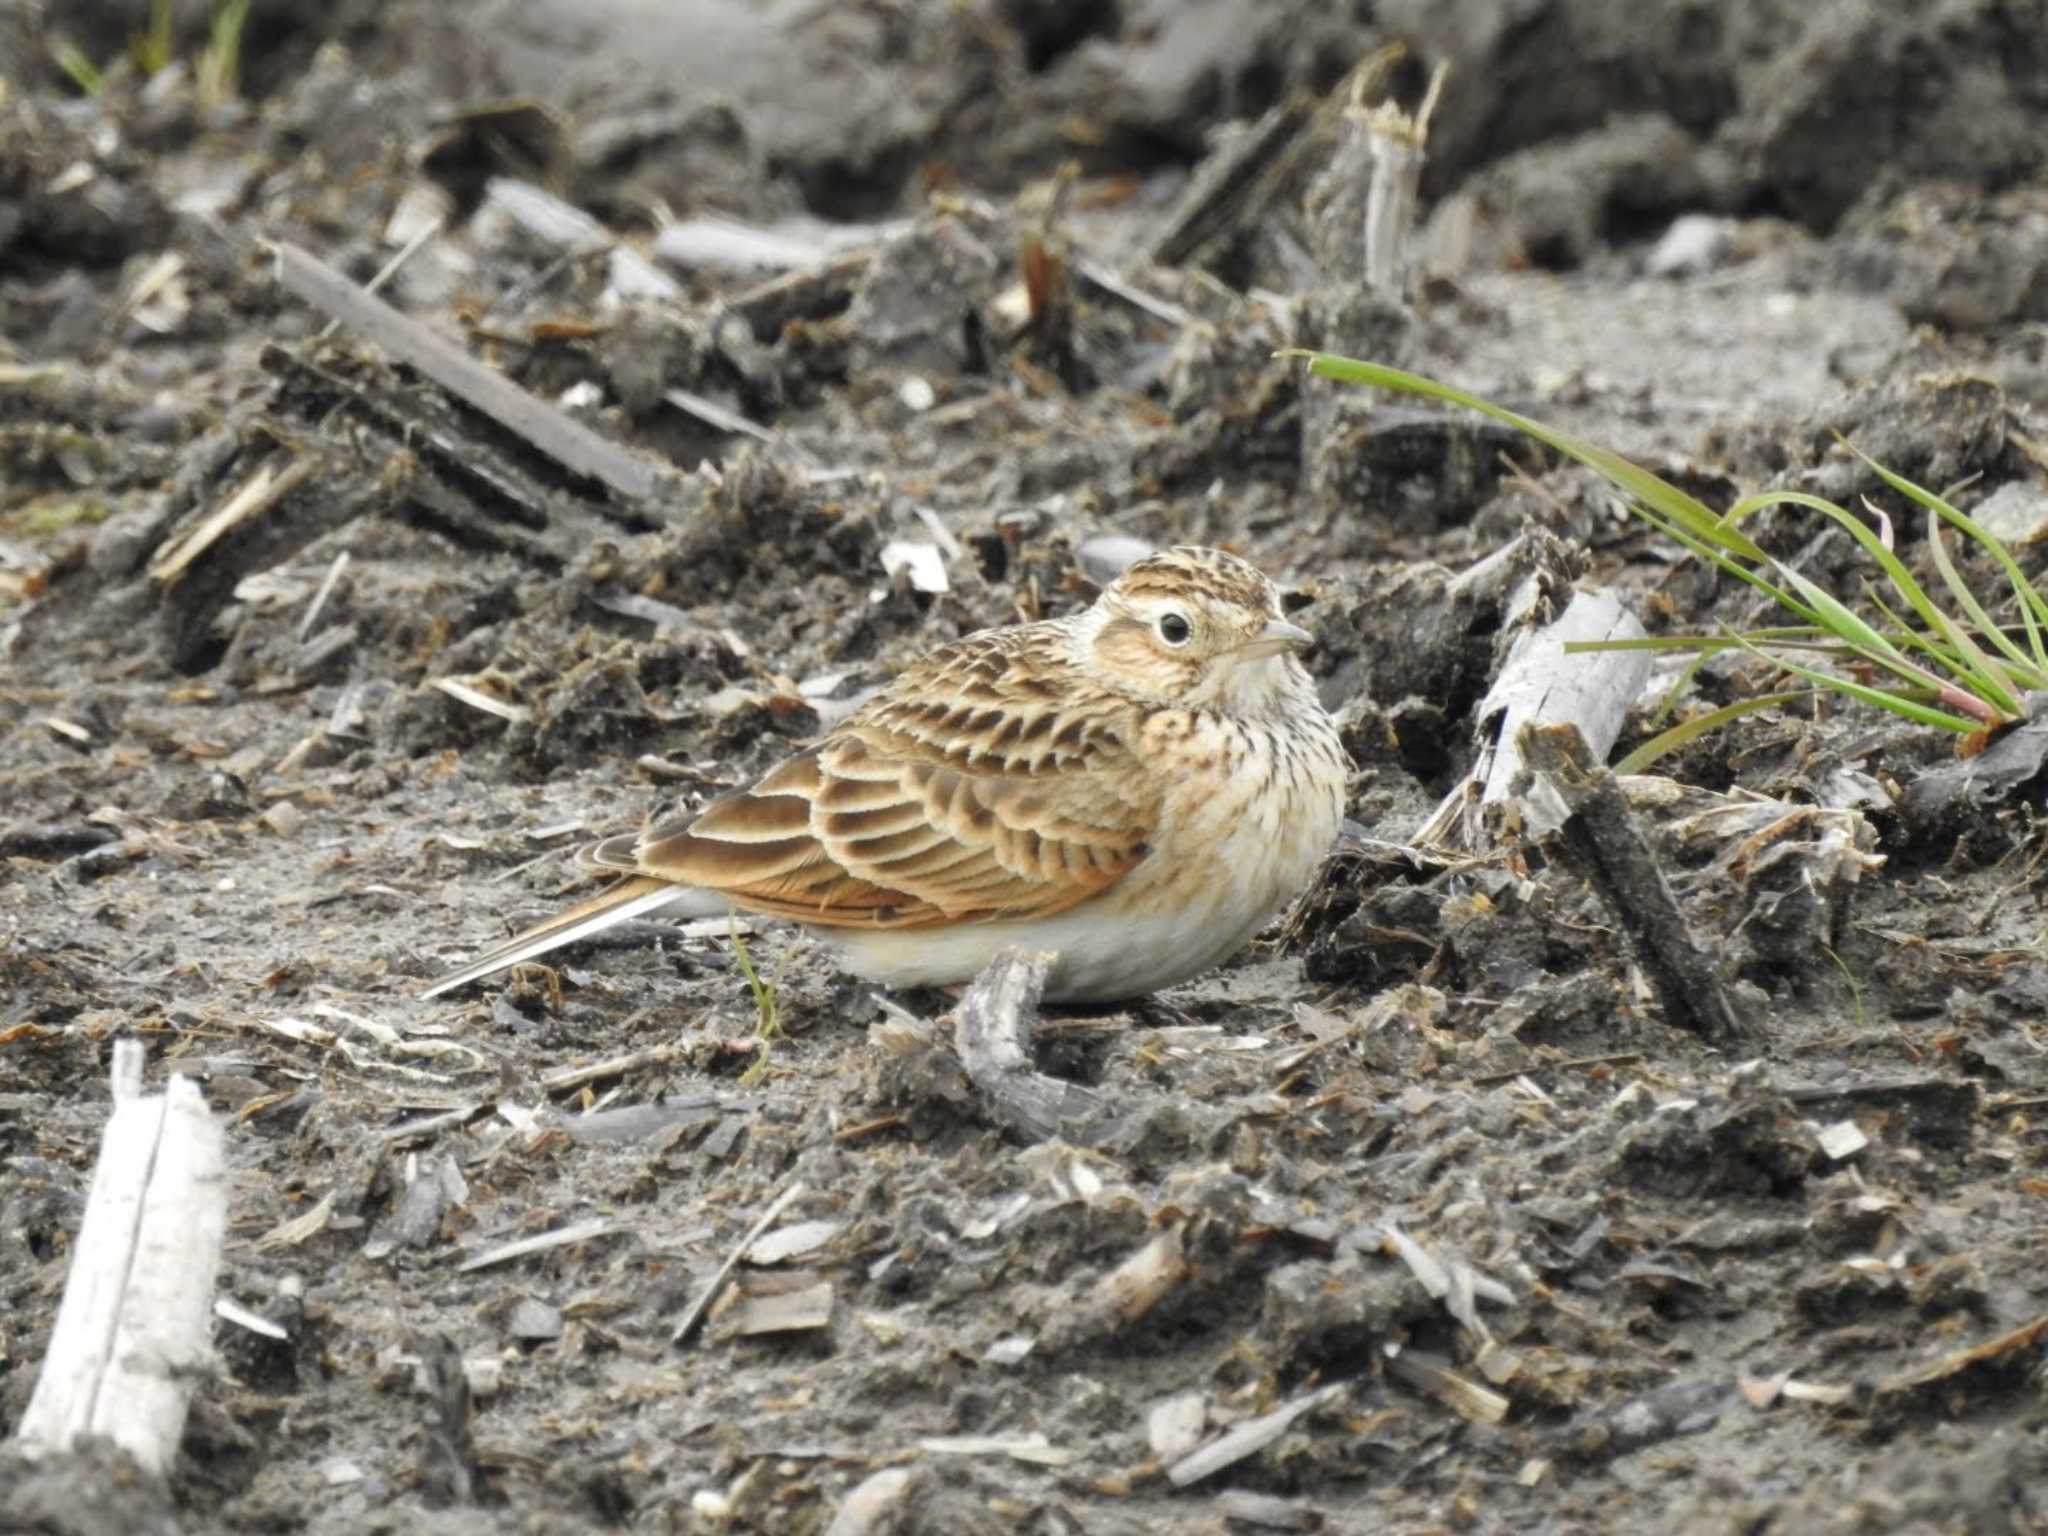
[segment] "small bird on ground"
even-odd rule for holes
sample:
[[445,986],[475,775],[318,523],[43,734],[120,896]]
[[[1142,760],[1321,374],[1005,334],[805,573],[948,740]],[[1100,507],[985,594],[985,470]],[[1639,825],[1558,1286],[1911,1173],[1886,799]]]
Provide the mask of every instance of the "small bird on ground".
[[1294,653],[1313,637],[1281,617],[1276,586],[1245,560],[1211,548],[1177,547],[1130,564],[1088,609],[1065,618],[975,633],[923,657],[817,743],[697,813],[596,844],[586,862],[628,876],[605,893],[517,936],[429,988],[430,998],[637,917],[749,913],[792,920],[831,946],[849,973],[894,988],[965,984],[1007,946],[1057,953],[1044,996],[1055,1003],[1132,1000],[1194,976],[1232,956],[1309,883],[1341,824],[1349,764],[1335,727]]

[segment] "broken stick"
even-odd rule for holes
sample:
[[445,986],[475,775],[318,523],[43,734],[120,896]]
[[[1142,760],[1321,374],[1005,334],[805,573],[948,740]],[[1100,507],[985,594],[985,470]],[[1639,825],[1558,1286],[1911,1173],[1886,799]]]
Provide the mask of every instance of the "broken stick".
[[968,1079],[986,1096],[993,1119],[1033,1141],[1058,1138],[1080,1147],[1100,1144],[1115,1119],[1117,1106],[1107,1095],[1036,1072],[1030,1050],[1030,1036],[1054,955],[1045,952],[1027,953],[1013,948],[1001,952],[977,977],[954,1010],[956,1049]]
[[67,1452],[89,1437],[109,1438],[152,1472],[168,1471],[182,1436],[191,1391],[210,1361],[213,1293],[226,1221],[222,1134],[192,1079],[174,1076],[161,1096],[140,1095],[143,1046],[124,1039],[114,1047],[114,1110],[105,1130],[56,1325],[18,1435],[30,1455]]
[[275,246],[279,282],[288,292],[328,314],[382,349],[395,360],[411,366],[566,469],[601,484],[630,503],[646,506],[671,494],[679,477],[676,470],[607,440],[550,403],[532,395],[425,326],[409,318],[306,251],[286,242]]
[[1707,1038],[1727,1041],[1752,1033],[1732,1002],[1712,957],[1695,944],[1666,878],[1612,773],[1594,764],[1576,727],[1569,724],[1531,725],[1523,727],[1515,741],[1528,768],[1547,779],[1571,812],[1558,834],[1570,857],[1628,933],[1671,1023]]

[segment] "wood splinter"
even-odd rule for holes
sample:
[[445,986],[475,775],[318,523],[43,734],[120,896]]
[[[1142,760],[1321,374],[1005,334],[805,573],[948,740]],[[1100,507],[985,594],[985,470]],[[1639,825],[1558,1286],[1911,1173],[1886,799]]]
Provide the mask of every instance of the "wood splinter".
[[152,1472],[167,1472],[178,1450],[192,1390],[210,1365],[214,1288],[226,1223],[223,1137],[195,1081],[174,1076],[162,1095],[141,1096],[143,1045],[126,1039],[115,1045],[113,1071],[114,1109],[105,1130],[61,1305],[38,1379],[17,1433],[30,1456],[68,1452],[88,1438],[108,1438]]

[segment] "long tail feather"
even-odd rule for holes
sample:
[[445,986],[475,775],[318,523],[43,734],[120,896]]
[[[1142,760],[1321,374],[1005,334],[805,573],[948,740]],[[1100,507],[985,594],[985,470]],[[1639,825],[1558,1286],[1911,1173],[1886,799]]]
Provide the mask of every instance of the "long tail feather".
[[645,877],[624,880],[598,896],[535,925],[441,979],[418,995],[429,999],[523,963],[629,920],[662,912],[691,917],[715,916],[731,910],[729,902],[715,893]]

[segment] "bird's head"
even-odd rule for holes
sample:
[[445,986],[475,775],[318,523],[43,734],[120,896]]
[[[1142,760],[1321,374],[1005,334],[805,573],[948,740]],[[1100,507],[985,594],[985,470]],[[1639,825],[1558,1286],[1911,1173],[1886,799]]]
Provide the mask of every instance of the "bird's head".
[[1211,548],[1180,546],[1148,556],[1130,565],[1104,590],[1079,627],[1080,665],[1100,685],[1153,705],[1220,710],[1245,717],[1266,714],[1305,679],[1293,655],[1313,637],[1281,616],[1278,589],[1261,571],[1239,557]]

